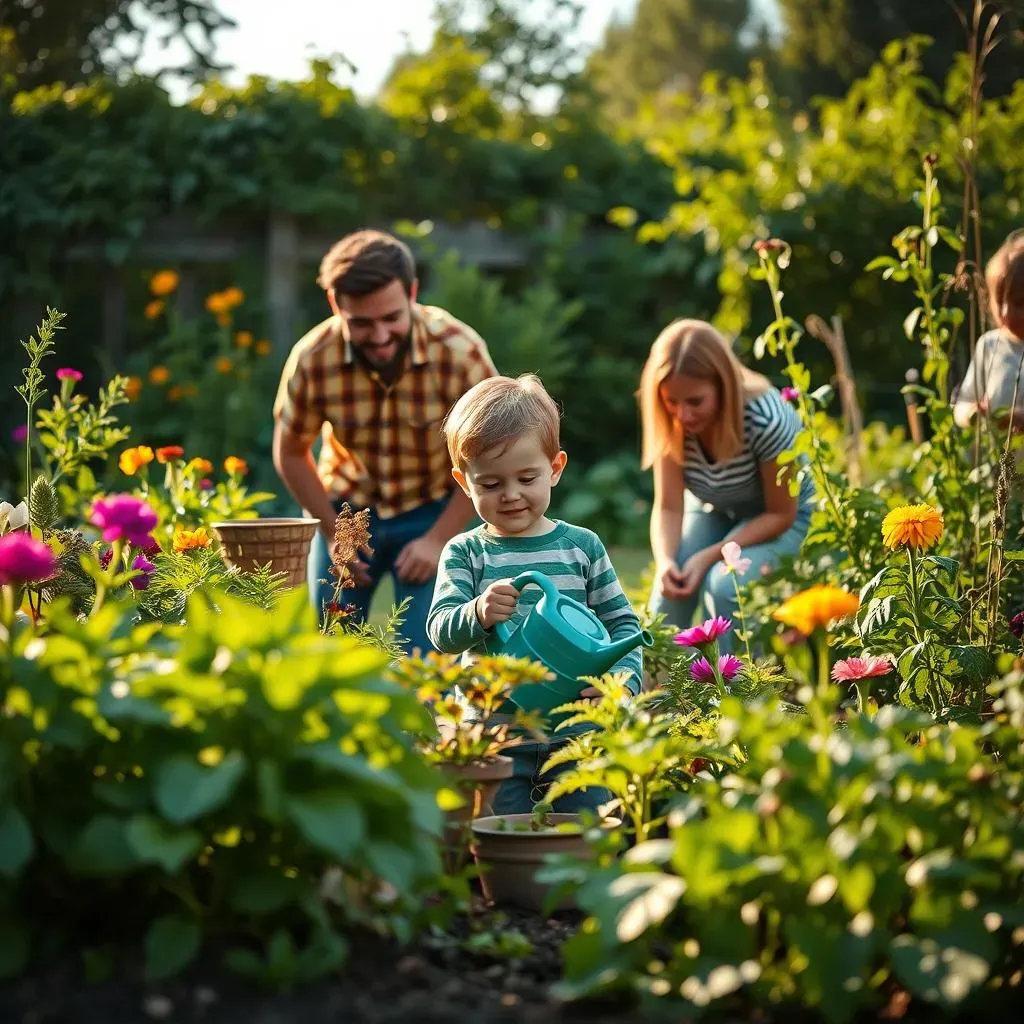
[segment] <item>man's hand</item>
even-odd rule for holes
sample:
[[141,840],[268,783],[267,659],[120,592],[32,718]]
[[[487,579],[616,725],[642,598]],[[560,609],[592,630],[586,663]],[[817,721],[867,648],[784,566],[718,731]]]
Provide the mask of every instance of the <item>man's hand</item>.
[[[358,588],[366,588],[372,586],[372,579],[369,573],[369,563],[359,558],[347,564],[352,580]],[[369,553],[365,548],[361,548],[359,553],[365,557],[370,557]]]
[[657,566],[655,572],[655,589],[661,593],[667,600],[680,600],[686,596],[682,589],[682,574],[675,562],[665,562]]
[[424,583],[436,575],[441,553],[444,545],[425,534],[415,539],[404,546],[395,562],[395,570],[400,580],[411,583]]
[[476,611],[477,617],[483,627],[489,630],[497,623],[507,621],[513,615],[519,596],[519,591],[511,585],[511,580],[503,580],[490,584],[476,600]]
[[680,572],[680,588],[683,597],[689,597],[698,590],[708,572],[715,563],[720,560],[719,548],[711,547],[698,552],[687,559]]

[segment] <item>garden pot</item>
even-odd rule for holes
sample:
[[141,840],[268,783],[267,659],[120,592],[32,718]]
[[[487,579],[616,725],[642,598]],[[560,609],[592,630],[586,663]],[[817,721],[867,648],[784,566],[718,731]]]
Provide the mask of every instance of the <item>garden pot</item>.
[[[485,896],[496,904],[508,904],[541,912],[550,889],[547,884],[536,881],[535,873],[544,865],[546,854],[571,854],[582,859],[591,859],[594,851],[584,838],[582,815],[556,812],[546,815],[551,826],[574,825],[579,829],[571,831],[557,831],[553,829],[531,830],[533,817],[530,813],[483,817],[472,822],[474,856],[481,870],[481,883]],[[602,827],[614,828],[622,824],[619,819],[609,818],[602,821]]]
[[491,759],[471,764],[455,764],[445,763],[440,766],[446,774],[453,777],[452,785],[466,800],[465,805],[446,812],[445,840],[446,856],[450,865],[460,866],[468,853],[469,837],[469,825],[473,820],[491,812],[493,801],[502,782],[513,775],[513,760],[502,754]]
[[222,557],[226,564],[244,572],[251,572],[269,563],[273,572],[285,574],[285,585],[293,588],[303,585],[306,579],[307,561],[311,542],[320,524],[320,520],[308,518],[264,518],[251,520],[238,520],[212,523],[211,527],[221,544]]

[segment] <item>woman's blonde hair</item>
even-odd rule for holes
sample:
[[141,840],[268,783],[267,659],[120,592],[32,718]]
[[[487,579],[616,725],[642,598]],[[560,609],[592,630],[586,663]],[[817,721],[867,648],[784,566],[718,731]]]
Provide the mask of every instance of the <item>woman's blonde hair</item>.
[[1011,233],[988,262],[985,273],[991,315],[997,327],[1004,327],[1003,310],[1011,300],[1016,304],[1024,303],[1024,228]]
[[711,453],[719,461],[731,459],[742,449],[744,441],[744,406],[746,401],[771,389],[771,384],[764,376],[747,368],[739,361],[722,335],[709,323],[693,319],[680,319],[669,324],[653,343],[642,373],[638,394],[642,420],[642,468],[649,468],[661,457],[668,456],[681,465],[683,461],[684,436],[681,424],[669,414],[661,394],[661,387],[669,379],[678,376],[711,382],[716,386],[719,400],[718,420],[711,438]]

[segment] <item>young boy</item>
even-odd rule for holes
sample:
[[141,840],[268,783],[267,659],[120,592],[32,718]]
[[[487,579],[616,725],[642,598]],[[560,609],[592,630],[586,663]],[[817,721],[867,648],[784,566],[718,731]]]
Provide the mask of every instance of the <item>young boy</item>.
[[[624,594],[601,540],[591,531],[546,517],[552,490],[561,477],[567,458],[559,443],[559,411],[537,376],[531,374],[515,379],[498,376],[480,382],[460,398],[445,420],[444,428],[456,482],[470,498],[483,525],[451,539],[443,549],[427,626],[431,642],[441,653],[480,652],[492,628],[502,621],[520,622],[541,594],[535,586],[517,592],[509,580],[528,569],[550,576],[562,594],[588,605],[599,617],[613,640],[639,631],[638,619]],[[554,734],[549,744],[526,743],[510,748],[515,774],[502,784],[493,806],[496,814],[527,813],[543,798],[544,789],[566,765],[542,777],[541,768],[556,744],[564,743],[571,733],[567,729]],[[594,809],[611,798],[605,789],[591,788],[564,796],[555,802],[555,810],[566,812]],[[642,657],[638,648],[621,659],[611,671],[628,673],[631,692],[641,691]],[[596,688],[581,688],[581,697],[598,696]]]

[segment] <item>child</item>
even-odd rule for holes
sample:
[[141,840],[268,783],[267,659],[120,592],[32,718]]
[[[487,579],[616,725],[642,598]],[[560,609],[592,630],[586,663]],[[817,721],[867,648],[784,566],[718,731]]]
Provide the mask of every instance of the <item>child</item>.
[[[481,381],[459,399],[443,425],[457,483],[470,498],[483,524],[450,540],[443,550],[427,625],[430,642],[443,653],[480,651],[495,624],[511,620],[517,625],[540,596],[539,588],[513,589],[510,578],[528,569],[550,576],[562,594],[586,604],[598,615],[613,640],[639,631],[638,619],[624,594],[601,540],[591,531],[546,517],[552,490],[561,477],[567,458],[559,445],[559,410],[535,374],[513,379],[500,376]],[[542,799],[545,786],[569,766],[561,766],[542,778],[541,769],[555,744],[565,743],[570,731],[555,732],[551,744],[525,743],[510,748],[515,774],[503,783],[494,802],[495,814],[527,813]],[[611,798],[607,790],[592,787],[556,799],[555,811],[595,810]],[[639,694],[642,676],[641,654],[638,648],[621,659],[611,671],[629,673],[629,690]],[[581,688],[581,697],[598,696],[596,688]]]
[[[1024,229],[1011,234],[986,266],[986,281],[991,312],[996,326],[978,340],[973,358],[958,392],[953,411],[956,424],[966,428],[976,413],[993,417],[1003,426],[1011,415],[1015,431],[1024,428],[1024,374],[1020,374],[1024,345]],[[1011,409],[1017,387],[1016,406]]]

